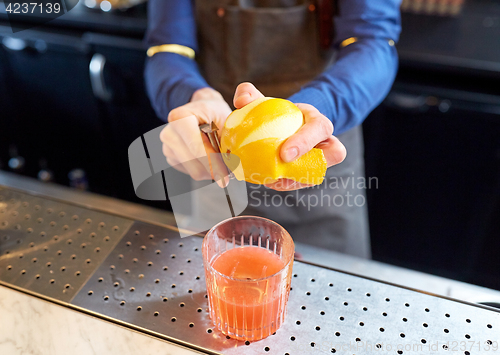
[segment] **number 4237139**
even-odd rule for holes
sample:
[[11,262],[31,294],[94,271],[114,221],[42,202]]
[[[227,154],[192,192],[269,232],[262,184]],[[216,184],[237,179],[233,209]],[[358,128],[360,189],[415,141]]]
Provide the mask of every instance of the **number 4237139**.
[[60,13],[61,9],[60,3],[40,3],[32,2],[30,3],[8,3],[5,9],[7,13],[12,14],[39,14],[41,15],[46,14],[50,14],[54,13],[56,14]]

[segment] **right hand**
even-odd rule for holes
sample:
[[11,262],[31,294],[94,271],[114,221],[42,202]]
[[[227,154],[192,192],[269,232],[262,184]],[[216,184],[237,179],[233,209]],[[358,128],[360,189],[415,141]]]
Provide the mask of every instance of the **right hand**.
[[190,102],[171,111],[168,116],[168,122],[173,124],[168,124],[159,135],[163,145],[162,149],[168,164],[180,171],[189,175],[195,180],[204,180],[213,179],[217,181],[220,186],[225,186],[228,181],[227,170],[221,158],[213,159],[215,151],[206,135],[200,131],[199,126],[206,123],[214,122],[219,129],[223,129],[226,118],[231,113],[231,109],[220,93],[210,88],[203,88],[196,91],[193,95]]
[[[296,105],[302,112],[304,117],[305,123],[295,134],[288,138],[282,145],[280,151],[280,156],[283,161],[288,163],[298,158],[309,151],[314,147],[322,149],[328,167],[341,163],[345,158],[347,153],[344,145],[340,142],[338,138],[332,135],[334,128],[331,121],[319,112],[318,109],[311,105],[303,103],[296,103]],[[242,83],[237,88],[235,93],[234,104],[237,109],[241,108],[255,100],[264,96],[252,83]],[[269,184],[264,185],[278,191],[290,191],[313,186],[288,179],[282,178],[277,181]],[[289,155],[290,148],[295,152]]]

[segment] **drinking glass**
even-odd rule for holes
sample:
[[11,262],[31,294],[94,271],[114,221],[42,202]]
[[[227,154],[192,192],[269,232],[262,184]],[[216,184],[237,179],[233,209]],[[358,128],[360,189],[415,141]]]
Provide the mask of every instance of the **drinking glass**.
[[278,224],[265,218],[250,216],[240,216],[225,220],[214,226],[205,236],[202,247],[210,315],[215,327],[226,335],[241,340],[253,341],[262,339],[274,333],[284,321],[291,280],[294,250],[294,243],[288,232]]

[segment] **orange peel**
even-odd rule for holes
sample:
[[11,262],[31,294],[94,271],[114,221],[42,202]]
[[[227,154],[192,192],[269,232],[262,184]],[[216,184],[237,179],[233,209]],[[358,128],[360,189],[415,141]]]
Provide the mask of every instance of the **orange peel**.
[[327,163],[322,150],[314,148],[294,161],[287,163],[280,158],[280,149],[285,140],[297,132],[304,123],[303,115],[296,105],[287,100],[275,98],[265,97],[256,100],[240,109],[235,110],[229,115],[221,132],[221,152],[235,154],[240,159],[231,159],[230,155],[222,154],[226,164],[238,180],[243,180],[256,184],[270,184],[282,178],[289,179],[305,184],[317,185],[323,182],[327,167]]

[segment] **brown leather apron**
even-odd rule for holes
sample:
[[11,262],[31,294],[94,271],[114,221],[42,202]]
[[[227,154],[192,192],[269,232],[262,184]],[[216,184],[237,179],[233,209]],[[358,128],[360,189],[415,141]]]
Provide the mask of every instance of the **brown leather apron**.
[[299,89],[322,71],[331,61],[333,52],[321,49],[318,33],[318,11],[314,0],[196,0],[196,13],[200,47],[199,60],[204,76],[213,87],[223,94],[227,101],[231,104],[236,84],[250,80],[266,96],[286,98]]
[[[237,84],[246,81],[252,82],[266,96],[285,98],[300,90],[301,86],[310,81],[332,63],[334,52],[321,49],[318,33],[318,10],[314,0],[196,0],[196,14],[200,47],[199,62],[202,71],[209,84],[221,93],[231,105]],[[347,148],[348,156],[343,163],[328,169],[324,183],[318,187],[289,192],[279,192],[260,186],[248,184],[249,205],[244,214],[258,215],[274,220],[284,226],[296,241],[367,258],[371,256],[368,228],[365,190],[358,186],[359,178],[364,178],[363,146],[361,126],[338,136]],[[358,207],[353,200],[349,205],[348,196],[363,196],[365,203]],[[343,196],[344,204],[339,197],[334,200],[337,195]],[[316,198],[321,202],[314,206]],[[214,196],[203,196],[208,200]],[[363,200],[358,197],[358,204]]]

